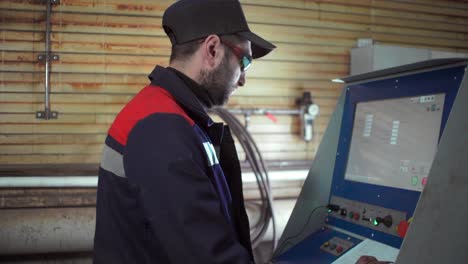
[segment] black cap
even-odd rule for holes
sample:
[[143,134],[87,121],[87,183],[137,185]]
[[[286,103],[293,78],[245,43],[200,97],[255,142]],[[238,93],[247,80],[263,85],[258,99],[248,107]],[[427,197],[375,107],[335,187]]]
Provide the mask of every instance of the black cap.
[[163,16],[163,28],[171,41],[172,45],[182,44],[214,34],[220,35],[231,34],[237,34],[250,41],[252,49],[252,58],[258,58],[263,57],[273,50],[276,46],[250,31],[239,0],[179,0],[167,8]]

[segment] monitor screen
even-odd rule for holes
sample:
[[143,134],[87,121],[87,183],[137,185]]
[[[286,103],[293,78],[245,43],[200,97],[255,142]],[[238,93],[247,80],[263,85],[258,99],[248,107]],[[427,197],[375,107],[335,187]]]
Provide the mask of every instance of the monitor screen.
[[445,94],[434,94],[422,96],[362,102],[356,104],[352,136],[345,176],[347,180],[417,191],[422,191],[426,181],[437,147],[441,125]]

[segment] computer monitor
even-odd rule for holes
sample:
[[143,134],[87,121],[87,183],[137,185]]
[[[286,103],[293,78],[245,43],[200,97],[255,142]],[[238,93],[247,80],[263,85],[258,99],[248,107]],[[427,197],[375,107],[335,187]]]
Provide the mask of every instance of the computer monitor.
[[416,191],[421,191],[426,184],[427,178],[437,147],[440,131],[445,98],[444,93],[419,96],[361,102],[356,104],[350,148],[344,179],[352,181]]

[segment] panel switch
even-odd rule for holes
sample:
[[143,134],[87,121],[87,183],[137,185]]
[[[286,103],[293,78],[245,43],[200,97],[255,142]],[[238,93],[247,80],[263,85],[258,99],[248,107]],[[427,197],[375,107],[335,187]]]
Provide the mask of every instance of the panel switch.
[[343,252],[343,247],[339,246],[336,248],[336,252],[339,253]]
[[375,221],[377,224],[377,225],[381,223],[382,223],[387,227],[391,227],[393,223],[393,220],[391,215],[388,215],[383,218],[379,217],[376,218]]
[[354,213],[353,218],[354,220],[358,221],[360,217],[359,213]]
[[343,208],[340,210],[341,217],[342,216],[346,217],[347,213],[347,209]]

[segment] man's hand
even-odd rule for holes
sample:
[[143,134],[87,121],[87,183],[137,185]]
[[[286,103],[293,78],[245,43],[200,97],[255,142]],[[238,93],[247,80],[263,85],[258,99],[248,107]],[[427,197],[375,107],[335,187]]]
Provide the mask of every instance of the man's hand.
[[361,256],[356,263],[357,264],[383,264],[394,263],[392,262],[382,261],[378,261],[375,257],[369,256]]

